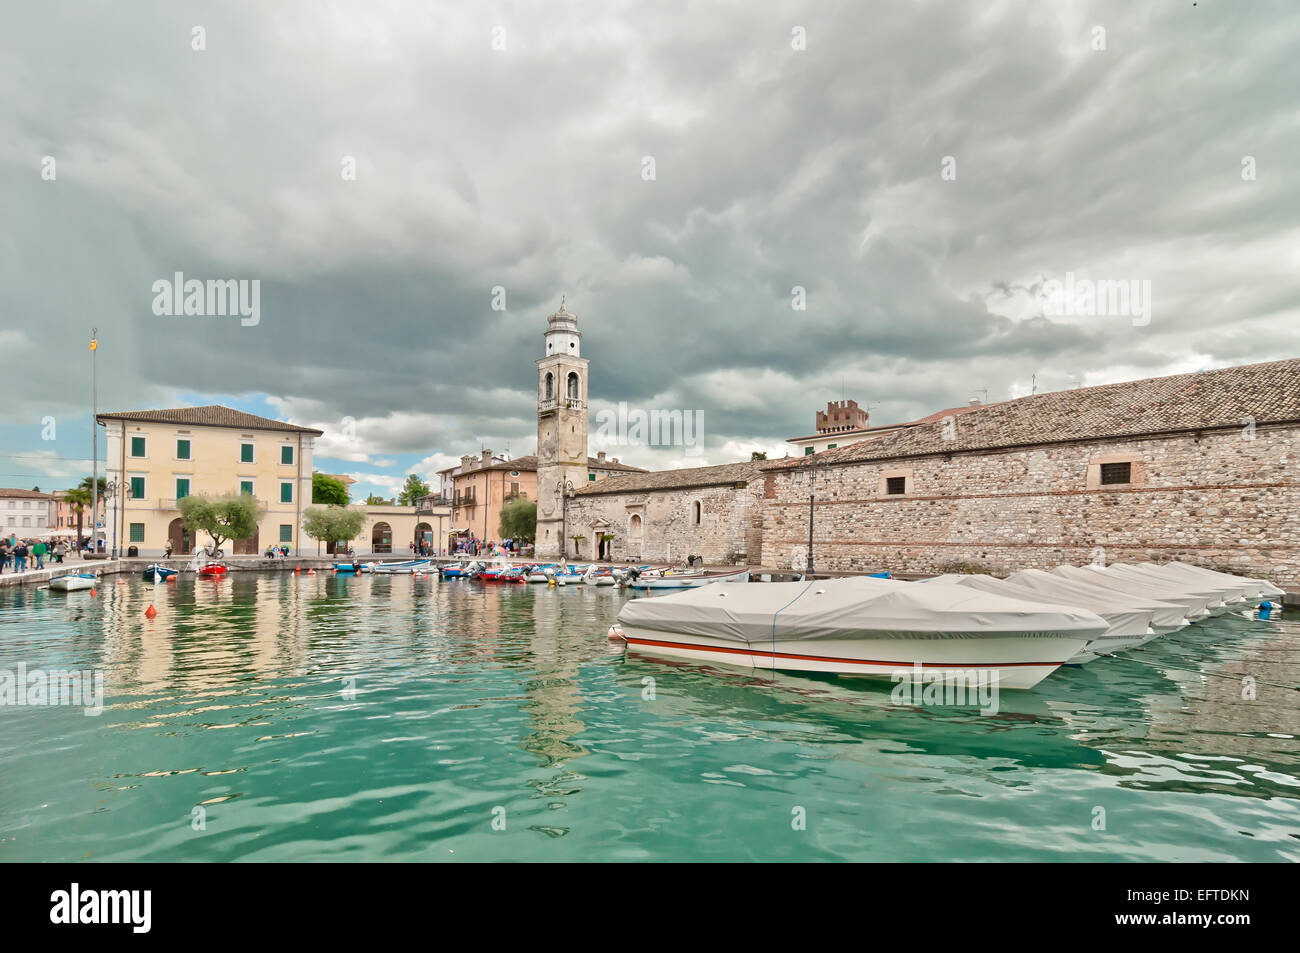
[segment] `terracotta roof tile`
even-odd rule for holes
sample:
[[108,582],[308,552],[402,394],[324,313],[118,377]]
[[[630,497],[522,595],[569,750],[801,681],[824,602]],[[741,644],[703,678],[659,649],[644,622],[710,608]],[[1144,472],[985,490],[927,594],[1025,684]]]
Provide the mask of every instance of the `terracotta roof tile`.
[[173,424],[184,426],[213,426],[247,430],[251,429],[280,431],[321,435],[324,431],[300,426],[247,413],[220,405],[204,405],[206,406],[110,413],[100,413],[97,419],[114,419]]

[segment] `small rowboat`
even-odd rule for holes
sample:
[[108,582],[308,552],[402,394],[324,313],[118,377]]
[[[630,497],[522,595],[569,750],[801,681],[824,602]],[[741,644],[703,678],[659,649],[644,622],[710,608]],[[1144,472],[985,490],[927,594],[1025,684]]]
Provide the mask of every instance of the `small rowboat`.
[[57,591],[75,591],[92,589],[97,584],[97,576],[92,573],[78,573],[52,578],[48,584],[51,589]]
[[142,576],[146,581],[159,582],[164,582],[170,577],[177,575],[177,570],[158,565],[150,565],[142,572]]
[[370,572],[377,574],[412,574],[416,572],[425,570],[430,564],[430,560],[426,559],[386,563],[379,562],[368,564]]
[[727,572],[718,572],[684,573],[676,575],[648,576],[641,576],[632,580],[627,584],[633,589],[651,591],[689,589],[702,587],[717,582],[748,582],[750,574],[748,568],[737,571]]
[[217,578],[224,577],[228,571],[227,565],[216,563],[209,563],[198,570],[197,575],[202,576],[213,577]]

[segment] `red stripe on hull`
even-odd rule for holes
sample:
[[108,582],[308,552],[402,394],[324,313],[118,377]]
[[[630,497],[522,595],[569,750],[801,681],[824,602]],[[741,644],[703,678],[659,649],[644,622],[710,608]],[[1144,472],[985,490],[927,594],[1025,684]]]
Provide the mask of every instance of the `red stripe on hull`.
[[[627,635],[624,640],[630,645],[646,645],[706,652],[755,656],[768,658],[804,660],[850,664],[884,666],[894,668],[914,666],[914,662],[868,660],[773,652],[756,649],[744,649],[652,640]],[[958,663],[921,662],[922,668],[973,668],[978,669],[1028,667],[1059,667],[1062,662]]]

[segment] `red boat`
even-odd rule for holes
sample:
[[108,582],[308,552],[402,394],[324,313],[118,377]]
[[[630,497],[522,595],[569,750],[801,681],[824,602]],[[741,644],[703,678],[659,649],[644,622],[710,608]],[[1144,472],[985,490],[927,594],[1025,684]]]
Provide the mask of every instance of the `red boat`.
[[228,573],[228,567],[223,564],[211,563],[199,569],[197,572],[198,576],[221,577]]

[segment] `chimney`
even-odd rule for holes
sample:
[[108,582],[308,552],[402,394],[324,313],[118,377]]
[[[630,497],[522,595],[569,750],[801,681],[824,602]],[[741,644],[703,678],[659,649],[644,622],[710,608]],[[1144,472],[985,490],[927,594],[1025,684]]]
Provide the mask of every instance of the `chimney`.
[[598,451],[597,456],[598,461],[603,463],[606,459],[606,451]]
[[482,464],[485,466],[490,465],[492,461],[492,452],[489,448],[482,451]]
[[620,464],[619,458],[612,458],[612,463],[616,465]]
[[463,455],[461,458],[461,471],[463,472],[469,470],[471,466],[471,462],[473,461],[473,457],[469,455]]

